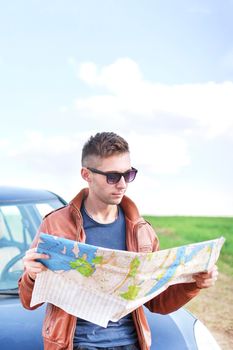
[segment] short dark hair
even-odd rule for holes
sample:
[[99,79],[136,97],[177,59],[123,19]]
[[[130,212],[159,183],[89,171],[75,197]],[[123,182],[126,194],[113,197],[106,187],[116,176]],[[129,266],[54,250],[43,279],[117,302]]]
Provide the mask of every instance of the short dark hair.
[[126,140],[120,136],[112,132],[100,132],[102,133],[98,133],[94,136],[91,136],[88,141],[84,144],[82,151],[82,165],[85,166],[85,162],[89,156],[96,156],[102,158],[106,158],[116,154],[120,154],[124,153],[129,152],[129,146]]

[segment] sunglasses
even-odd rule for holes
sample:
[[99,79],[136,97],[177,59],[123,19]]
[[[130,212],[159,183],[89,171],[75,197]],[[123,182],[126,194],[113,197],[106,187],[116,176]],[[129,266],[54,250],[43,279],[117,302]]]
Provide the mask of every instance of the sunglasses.
[[129,170],[123,173],[110,171],[108,172],[103,172],[97,169],[89,167],[86,168],[91,171],[93,173],[100,174],[106,176],[107,183],[110,184],[115,184],[119,182],[122,176],[123,176],[126,183],[128,183],[132,182],[135,178],[137,173],[137,169],[133,168],[133,167]]

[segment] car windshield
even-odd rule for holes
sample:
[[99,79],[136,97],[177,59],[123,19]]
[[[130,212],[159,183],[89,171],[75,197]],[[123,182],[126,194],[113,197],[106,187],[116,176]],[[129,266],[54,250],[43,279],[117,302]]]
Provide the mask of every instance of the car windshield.
[[49,199],[45,201],[31,202],[16,204],[1,204],[0,207],[0,293],[11,292],[9,291],[17,289],[17,283],[19,278],[23,271],[23,264],[22,259],[27,248],[28,250],[44,215],[64,205],[57,197],[53,199]]

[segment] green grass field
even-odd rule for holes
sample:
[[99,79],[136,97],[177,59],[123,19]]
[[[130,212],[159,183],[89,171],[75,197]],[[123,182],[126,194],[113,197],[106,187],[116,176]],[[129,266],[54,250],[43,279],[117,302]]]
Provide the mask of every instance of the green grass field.
[[179,216],[171,217],[144,216],[144,218],[152,224],[160,240],[160,249],[164,249],[186,244],[198,242],[217,238],[223,236],[226,240],[221,251],[220,257],[218,261],[218,266],[220,271],[225,273],[225,274],[233,276],[233,218],[215,217],[183,217]]

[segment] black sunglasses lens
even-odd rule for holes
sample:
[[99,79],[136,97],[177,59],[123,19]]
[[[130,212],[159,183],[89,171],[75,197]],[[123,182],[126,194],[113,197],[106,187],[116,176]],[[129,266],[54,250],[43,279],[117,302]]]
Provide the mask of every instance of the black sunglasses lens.
[[119,173],[109,173],[105,176],[107,176],[107,183],[111,184],[115,184],[119,182],[122,176],[123,176],[126,183],[132,182],[135,178],[137,173],[137,171],[136,169],[132,169],[123,174]]
[[132,182],[135,178],[136,176],[137,171],[133,169],[124,174],[124,178],[126,183]]
[[115,184],[120,181],[121,175],[122,174],[116,173],[110,173],[108,174],[107,175],[107,183],[111,184]]

